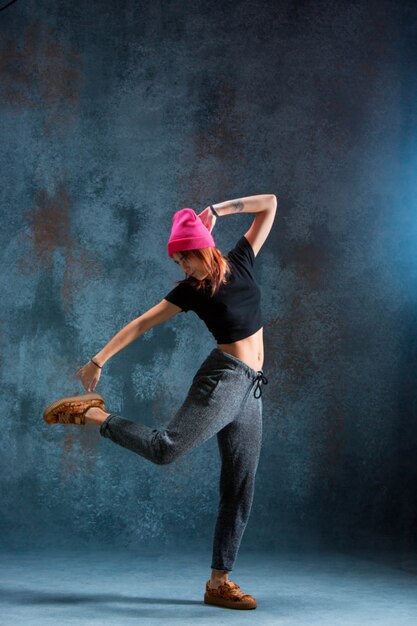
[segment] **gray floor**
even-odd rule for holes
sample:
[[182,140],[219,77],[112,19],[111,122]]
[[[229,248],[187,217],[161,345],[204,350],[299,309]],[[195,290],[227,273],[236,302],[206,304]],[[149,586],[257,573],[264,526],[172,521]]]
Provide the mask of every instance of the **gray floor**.
[[95,624],[117,626],[132,624],[148,625],[195,624],[229,624],[254,623],[262,625],[332,625],[366,626],[370,624],[404,626],[417,624],[417,562],[414,558],[399,559],[392,556],[334,553],[303,554],[299,553],[273,554],[241,552],[231,579],[238,583],[244,591],[257,597],[258,608],[251,611],[237,611],[208,606],[202,603],[205,582],[208,577],[207,556],[191,550],[177,554],[170,550],[133,553],[119,549],[113,554],[110,546],[107,550],[44,550],[3,552],[1,560],[0,622],[2,626],[62,625],[69,624],[86,625]]

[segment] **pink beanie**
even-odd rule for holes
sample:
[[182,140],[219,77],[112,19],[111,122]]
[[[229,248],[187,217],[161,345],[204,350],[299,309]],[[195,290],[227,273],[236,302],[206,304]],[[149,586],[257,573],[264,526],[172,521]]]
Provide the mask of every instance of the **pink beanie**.
[[186,250],[196,249],[210,247],[216,247],[215,242],[210,232],[192,208],[184,208],[175,213],[172,220],[173,223],[169,240],[167,246],[168,250],[168,254],[171,258],[173,253]]

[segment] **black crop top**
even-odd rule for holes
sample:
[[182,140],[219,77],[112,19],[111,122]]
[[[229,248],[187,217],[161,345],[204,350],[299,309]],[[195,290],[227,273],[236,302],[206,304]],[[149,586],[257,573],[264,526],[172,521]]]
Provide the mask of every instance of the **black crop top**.
[[183,312],[194,311],[205,323],[208,329],[219,344],[231,343],[247,337],[253,334],[262,327],[261,298],[261,293],[254,276],[254,271],[255,256],[251,245],[243,235],[233,249],[229,251],[227,255],[231,268],[231,275],[227,275],[228,285],[222,284],[216,294],[212,297],[209,289],[197,290],[188,283],[180,283],[166,295],[164,299],[180,307]]

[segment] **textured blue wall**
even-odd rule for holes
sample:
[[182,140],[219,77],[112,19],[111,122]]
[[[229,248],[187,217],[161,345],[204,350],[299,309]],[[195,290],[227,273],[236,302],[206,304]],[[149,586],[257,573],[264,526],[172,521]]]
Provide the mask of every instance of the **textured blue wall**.
[[[126,545],[179,542],[190,536],[210,544],[216,515],[219,460],[215,438],[170,466],[156,466],[100,437],[96,428],[50,427],[42,422],[42,409],[56,398],[84,391],[74,373],[124,325],[159,301],[181,276],[166,254],[166,244],[173,212],[187,205],[202,210],[207,204],[259,193],[275,193],[280,201],[274,229],[258,257],[258,277],[263,290],[265,329],[264,441],[252,514],[244,540],[246,547],[285,545],[304,541],[412,546],[417,520],[416,337],[416,258],[417,12],[411,2],[222,2],[85,2],[19,1],[0,13],[1,191],[1,518],[2,540],[15,546],[93,540]],[[98,387],[110,410],[149,425],[165,425],[182,401],[196,369],[215,344],[200,320],[192,314],[178,316],[144,335],[106,364]],[[213,234],[224,252],[248,229],[252,216],[244,214],[219,219]]]

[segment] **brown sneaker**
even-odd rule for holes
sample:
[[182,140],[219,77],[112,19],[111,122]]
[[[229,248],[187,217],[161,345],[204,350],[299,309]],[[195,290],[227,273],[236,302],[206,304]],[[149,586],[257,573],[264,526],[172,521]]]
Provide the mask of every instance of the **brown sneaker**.
[[245,594],[241,591],[239,585],[229,580],[227,580],[217,588],[210,587],[210,581],[206,581],[206,591],[204,597],[204,603],[234,609],[255,609],[257,606],[256,600],[251,595]]
[[50,424],[60,423],[61,424],[72,424],[85,425],[85,414],[88,409],[92,407],[98,407],[105,411],[105,406],[103,397],[97,393],[89,393],[87,394],[74,396],[70,397],[62,398],[51,404],[44,410],[43,415],[45,421]]

